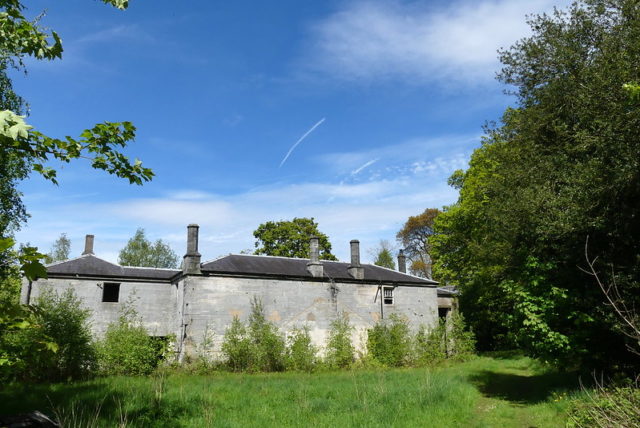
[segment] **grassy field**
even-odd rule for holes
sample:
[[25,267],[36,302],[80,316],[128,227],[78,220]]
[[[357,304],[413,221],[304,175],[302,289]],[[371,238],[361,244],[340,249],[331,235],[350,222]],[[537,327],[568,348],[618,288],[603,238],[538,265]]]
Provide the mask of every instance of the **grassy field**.
[[48,414],[56,412],[67,426],[162,426],[171,427],[308,426],[331,427],[393,426],[476,427],[565,427],[569,396],[577,387],[577,376],[546,370],[528,357],[505,357],[480,357],[470,361],[434,369],[363,370],[309,374],[289,373],[251,375],[220,373],[204,376],[177,374],[147,378],[114,377],[69,384],[14,386],[0,391],[0,414],[14,414],[38,409]]

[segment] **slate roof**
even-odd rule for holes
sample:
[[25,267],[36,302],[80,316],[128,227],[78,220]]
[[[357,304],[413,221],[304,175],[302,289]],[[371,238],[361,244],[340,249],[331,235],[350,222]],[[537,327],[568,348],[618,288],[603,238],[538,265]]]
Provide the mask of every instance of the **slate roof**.
[[105,277],[157,280],[169,280],[181,272],[179,269],[167,269],[121,266],[109,262],[90,254],[73,259],[52,264],[47,266],[47,271],[50,277],[63,276],[82,276]]
[[[247,255],[230,255],[201,264],[203,273],[211,275],[218,274],[256,276],[309,279],[314,278],[307,270],[308,259]],[[170,281],[182,273],[180,269],[168,269],[120,266],[89,254],[73,259],[52,264],[47,266],[47,271],[50,277],[99,277],[138,280],[151,280],[161,282]],[[364,273],[364,282],[375,283],[406,284],[424,286],[436,286],[437,282],[377,266],[363,263]],[[348,272],[349,263],[330,261],[320,261],[324,267],[324,276],[335,280],[348,281],[355,281]]]
[[[211,261],[202,264],[202,272],[212,274],[228,274],[282,277],[313,278],[307,270],[308,259],[249,255],[230,255]],[[364,282],[382,283],[399,283],[426,286],[438,285],[438,282],[406,274],[386,268],[368,264],[363,264],[364,272]],[[322,260],[325,276],[337,280],[355,281],[348,272],[349,263]]]
[[437,293],[439,297],[453,297],[458,295],[458,291],[456,287],[454,286],[445,286],[441,287],[437,287]]

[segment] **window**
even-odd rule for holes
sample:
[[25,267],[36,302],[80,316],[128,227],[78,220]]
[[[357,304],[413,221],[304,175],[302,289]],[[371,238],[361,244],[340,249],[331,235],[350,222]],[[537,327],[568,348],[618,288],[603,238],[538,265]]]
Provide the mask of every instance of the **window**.
[[102,302],[118,302],[119,298],[120,284],[118,283],[103,283],[103,289]]
[[393,304],[393,288],[388,287],[384,287],[383,290],[383,298],[384,304],[390,305]]
[[439,307],[438,310],[439,319],[446,320],[449,315],[449,313],[451,309],[446,307]]

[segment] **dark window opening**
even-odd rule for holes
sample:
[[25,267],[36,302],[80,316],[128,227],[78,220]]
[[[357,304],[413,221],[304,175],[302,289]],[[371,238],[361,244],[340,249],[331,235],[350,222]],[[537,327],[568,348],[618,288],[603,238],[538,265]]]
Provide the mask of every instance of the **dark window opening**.
[[118,283],[103,283],[103,291],[102,302],[118,302],[119,298],[120,284]]
[[438,315],[440,319],[446,320],[451,309],[449,308],[443,307],[439,307],[438,310]]
[[393,304],[393,288],[383,288],[383,298],[384,304],[390,305]]

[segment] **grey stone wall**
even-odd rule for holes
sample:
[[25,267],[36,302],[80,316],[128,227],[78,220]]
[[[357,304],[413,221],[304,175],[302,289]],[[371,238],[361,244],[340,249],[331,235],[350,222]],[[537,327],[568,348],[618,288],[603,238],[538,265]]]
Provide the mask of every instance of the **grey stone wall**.
[[[295,327],[307,326],[315,344],[321,348],[325,345],[331,322],[344,313],[355,328],[351,341],[358,347],[365,344],[366,330],[375,324],[383,314],[385,318],[394,313],[406,318],[414,331],[421,325],[432,326],[437,323],[438,303],[436,287],[419,287],[401,286],[394,288],[392,305],[382,304],[377,284],[371,284],[229,277],[207,277],[194,275],[185,277],[176,284],[120,281],[120,294],[118,303],[102,302],[103,282],[119,282],[114,280],[62,279],[52,278],[39,280],[33,283],[31,301],[35,301],[44,287],[51,287],[60,294],[71,287],[92,312],[92,328],[96,337],[101,337],[110,323],[116,321],[125,302],[130,301],[142,319],[144,325],[152,335],[163,336],[174,334],[178,341],[178,350],[182,356],[195,353],[207,332],[213,336],[213,357],[218,356],[225,331],[235,315],[245,322],[250,314],[252,298],[256,297],[263,303],[266,317],[277,325],[283,333]],[[24,303],[27,287],[25,282],[22,293]]]
[[[71,287],[77,296],[82,299],[85,306],[92,311],[91,322],[94,335],[101,338],[109,324],[116,321],[125,302],[130,302],[141,317],[144,325],[151,335],[158,336],[165,336],[175,333],[177,320],[176,298],[177,294],[177,288],[175,284],[139,282],[127,282],[112,280],[62,279],[50,278],[37,280],[32,284],[31,303],[35,302],[43,288],[50,287],[60,294]],[[102,302],[104,282],[120,283],[119,302]],[[26,302],[27,282],[22,286],[22,303]]]
[[[274,322],[283,333],[295,327],[308,326],[315,345],[324,346],[331,322],[344,313],[355,328],[352,341],[359,348],[365,339],[365,331],[376,323],[381,317],[380,294],[376,298],[377,284],[334,283],[326,282],[226,277],[204,277],[192,276],[186,278],[181,285],[185,293],[184,317],[186,336],[183,350],[188,354],[195,352],[206,332],[213,333],[214,350],[219,351],[225,331],[235,316],[246,322],[251,310],[251,302],[254,296],[261,300],[267,319]],[[394,304],[381,306],[386,318],[393,313],[404,316],[415,331],[421,324],[434,326],[437,319],[437,297],[435,288],[401,286],[394,289]]]

